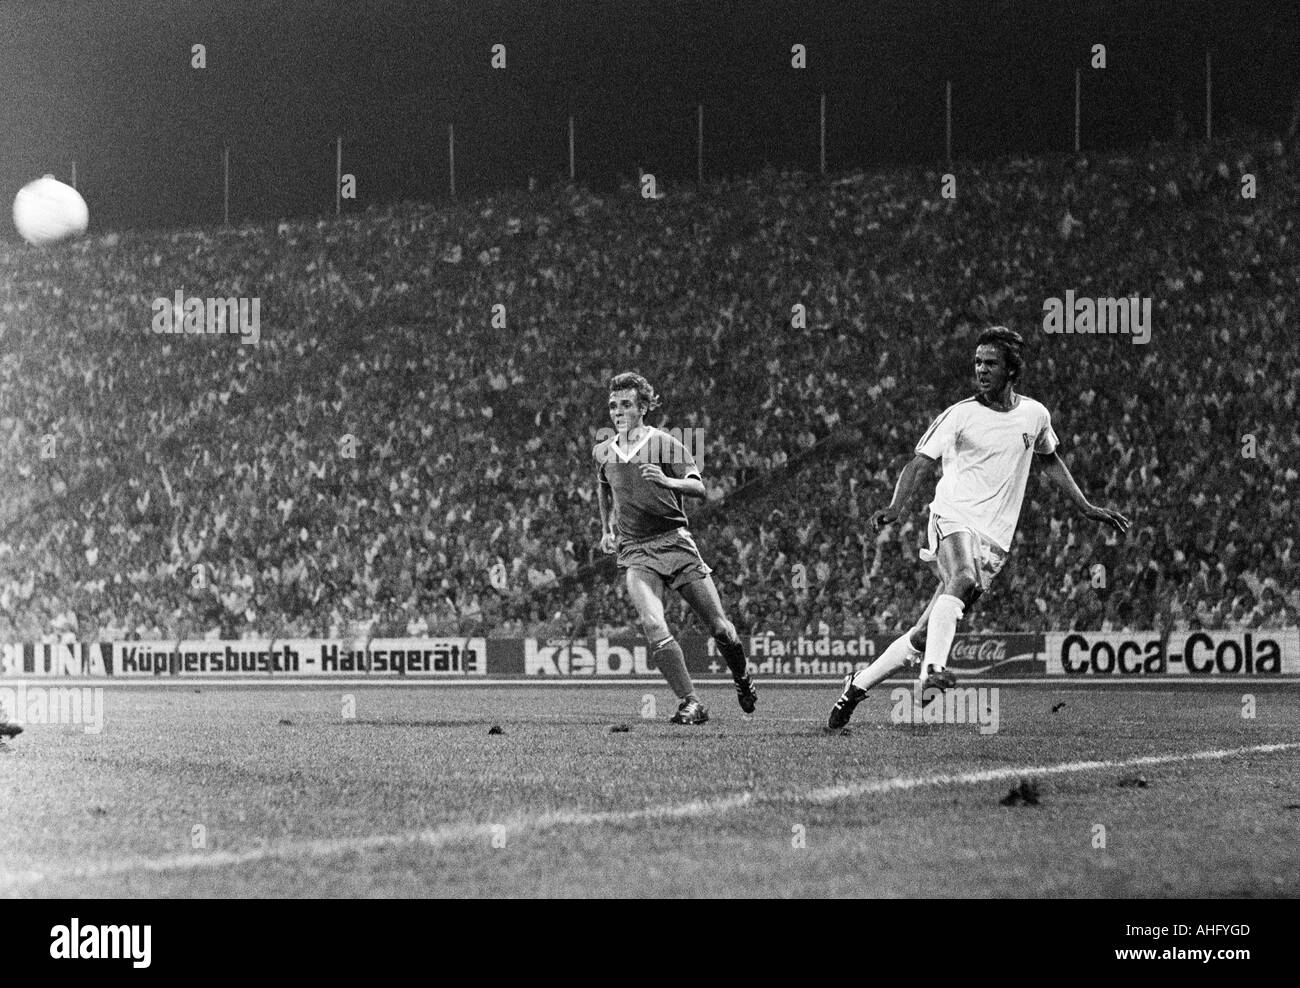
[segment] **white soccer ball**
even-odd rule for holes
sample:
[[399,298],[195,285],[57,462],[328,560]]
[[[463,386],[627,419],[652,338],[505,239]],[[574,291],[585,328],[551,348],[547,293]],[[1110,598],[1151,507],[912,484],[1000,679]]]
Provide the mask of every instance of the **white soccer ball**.
[[24,186],[17,194],[13,208],[14,225],[19,233],[27,242],[36,246],[46,246],[85,234],[88,224],[88,207],[76,189],[57,180],[52,176],[47,175]]

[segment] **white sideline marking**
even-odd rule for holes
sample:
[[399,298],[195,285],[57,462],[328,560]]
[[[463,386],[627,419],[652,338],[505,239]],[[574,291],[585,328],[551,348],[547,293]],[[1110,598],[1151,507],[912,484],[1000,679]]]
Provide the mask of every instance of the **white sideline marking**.
[[803,795],[793,794],[790,799],[810,802],[833,802],[863,795],[902,791],[928,786],[975,784],[1031,776],[1048,776],[1107,769],[1128,768],[1202,760],[1217,760],[1244,754],[1271,753],[1300,748],[1300,742],[1257,745],[1234,749],[1218,749],[1182,754],[1151,755],[1116,761],[1079,761],[1048,766],[1008,767],[948,775],[901,778],[820,788]]
[[80,867],[0,872],[0,888],[39,883],[49,879],[92,879],[142,872],[160,873],[198,869],[217,869],[270,860],[310,859],[398,847],[421,846],[437,847],[477,839],[485,842],[503,831],[506,835],[564,827],[579,827],[701,817],[727,813],[747,806],[788,802],[831,803],[865,796],[949,785],[971,785],[1026,776],[1046,776],[1197,761],[1219,760],[1240,755],[1267,754],[1300,749],[1300,741],[1178,754],[1150,755],[1121,760],[1081,761],[1042,766],[1015,766],[953,774],[903,777],[763,795],[747,791],[714,798],[628,810],[593,811],[559,810],[492,823],[465,823],[400,834],[281,841],[239,852],[217,850],[149,858],[124,859]]

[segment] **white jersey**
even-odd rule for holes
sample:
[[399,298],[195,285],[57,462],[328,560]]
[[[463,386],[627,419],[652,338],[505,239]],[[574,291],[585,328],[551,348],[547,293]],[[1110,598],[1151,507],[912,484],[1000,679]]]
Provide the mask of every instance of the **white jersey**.
[[930,506],[931,513],[972,528],[1010,552],[1034,453],[1048,454],[1057,450],[1058,440],[1053,430],[1049,411],[1039,402],[1019,394],[1016,405],[1008,411],[994,410],[973,397],[950,406],[936,419],[917,446],[915,452],[942,462],[943,473]]

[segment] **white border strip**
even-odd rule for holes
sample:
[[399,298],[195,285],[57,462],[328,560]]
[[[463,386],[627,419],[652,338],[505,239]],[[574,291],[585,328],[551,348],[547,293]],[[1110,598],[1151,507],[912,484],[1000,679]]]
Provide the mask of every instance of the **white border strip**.
[[[168,687],[176,688],[227,687],[483,687],[520,686],[570,687],[667,686],[662,677],[523,677],[519,678],[439,677],[350,678],[270,676],[260,678],[82,677],[53,677],[14,676],[0,678],[0,686],[93,687],[141,688]],[[1085,676],[1073,677],[1040,675],[1031,677],[1009,678],[961,677],[958,682],[971,685],[1044,686],[1059,688],[1092,687],[1194,686],[1231,687],[1241,684],[1266,685],[1300,685],[1300,676],[1239,676],[1223,675],[1191,676]],[[843,678],[760,677],[756,679],[756,685],[802,686],[824,688],[836,691],[842,687]],[[709,686],[732,686],[731,679],[695,677],[694,683]],[[890,677],[883,683],[901,685],[915,682],[915,677],[903,678]]]
[[148,858],[120,859],[79,867],[0,872],[0,890],[55,879],[67,880],[109,878],[129,874],[221,869],[271,860],[318,859],[351,853],[409,847],[438,847],[477,840],[488,844],[493,838],[565,827],[584,827],[715,816],[753,805],[789,803],[833,803],[866,796],[953,785],[972,785],[1003,780],[1224,759],[1241,755],[1269,754],[1300,749],[1300,742],[1284,742],[1229,749],[1142,756],[1124,760],[1071,762],[1036,766],[1014,766],[964,773],[902,777],[764,795],[749,791],[683,803],[598,812],[564,809],[491,823],[461,823],[423,831],[326,839],[284,840],[244,851],[216,850]]

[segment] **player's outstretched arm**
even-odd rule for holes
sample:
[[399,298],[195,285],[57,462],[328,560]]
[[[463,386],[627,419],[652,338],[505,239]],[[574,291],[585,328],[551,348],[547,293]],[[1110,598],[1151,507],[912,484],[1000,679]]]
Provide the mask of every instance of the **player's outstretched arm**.
[[1037,454],[1036,459],[1040,464],[1045,475],[1065,491],[1077,509],[1087,518],[1109,525],[1121,534],[1126,534],[1130,524],[1129,520],[1118,511],[1093,505],[1082,492],[1057,452],[1047,454]]
[[883,526],[894,523],[910,502],[918,486],[930,477],[936,461],[919,453],[903,468],[896,485],[892,501],[888,507],[873,514],[873,526],[878,532]]
[[691,476],[683,478],[674,478],[666,475],[660,466],[656,464],[642,464],[640,468],[641,476],[655,484],[691,497],[702,498],[706,497],[706,491],[702,480],[697,476]]
[[617,541],[614,530],[615,516],[611,503],[612,499],[612,491],[607,481],[601,475],[597,485],[598,502],[601,520],[601,535],[600,547],[603,552],[612,554],[615,550]]

